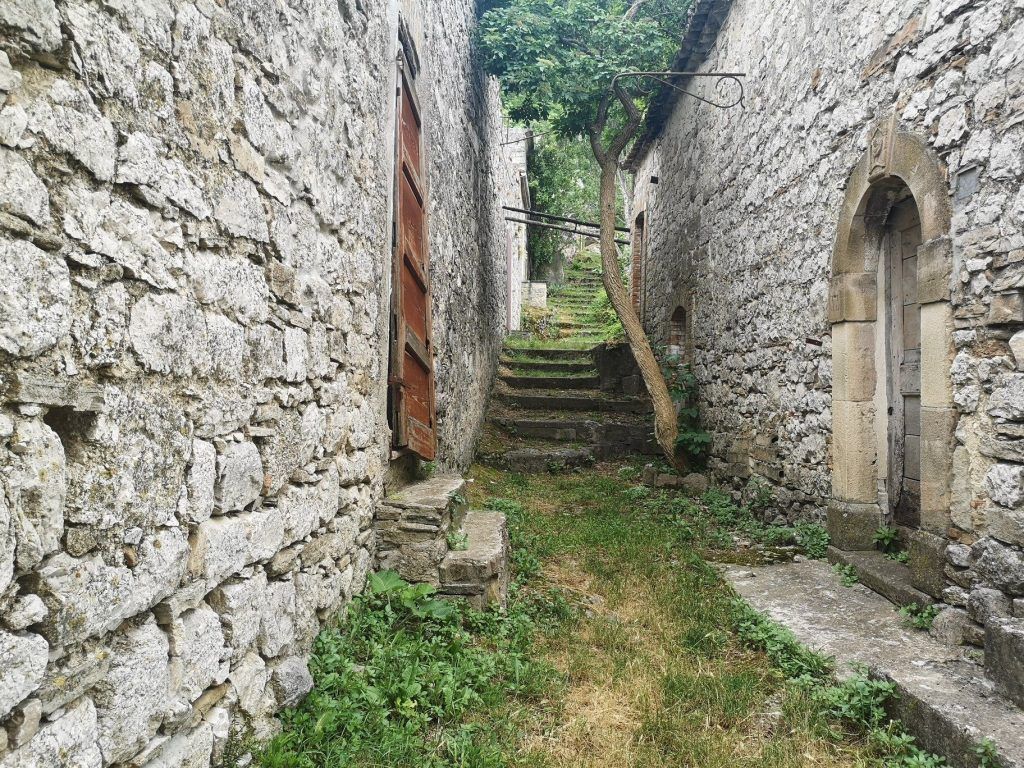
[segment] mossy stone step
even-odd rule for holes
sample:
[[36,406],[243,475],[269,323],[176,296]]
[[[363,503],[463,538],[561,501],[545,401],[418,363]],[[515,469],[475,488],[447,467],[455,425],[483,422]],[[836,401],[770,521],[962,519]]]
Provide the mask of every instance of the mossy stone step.
[[506,355],[513,357],[517,354],[527,357],[556,360],[564,362],[580,362],[586,360],[592,361],[591,347],[571,348],[567,347],[563,348],[521,347],[507,345],[504,349]]
[[556,411],[584,411],[638,413],[651,412],[651,405],[649,401],[636,398],[627,398],[619,399],[596,397],[585,392],[541,393],[499,392],[497,398],[508,405],[523,408]]
[[527,376],[507,375],[503,374],[499,378],[511,387],[522,389],[550,389],[563,387],[574,389],[598,389],[601,380],[597,375],[589,376]]
[[886,558],[884,554],[878,551],[846,551],[830,546],[827,552],[828,559],[831,563],[854,567],[858,580],[896,605],[902,607],[914,604],[924,607],[935,602],[933,598],[912,586],[911,572],[908,566]]
[[596,431],[601,425],[595,421],[587,420],[564,420],[519,418],[493,418],[492,422],[498,428],[513,437],[520,437],[531,438],[561,442],[591,442],[595,440]]
[[645,423],[618,423],[587,418],[578,420],[568,419],[491,418],[492,427],[508,435],[511,441],[522,438],[558,442],[576,442],[588,443],[593,456],[602,459],[615,458],[632,454],[657,455],[661,452],[656,440],[653,425]]
[[581,373],[595,370],[591,361],[580,362],[571,362],[551,361],[543,362],[531,360],[518,360],[512,357],[503,357],[500,361],[502,365],[520,371],[530,371],[560,373]]
[[591,447],[579,448],[550,449],[530,448],[520,448],[501,453],[481,455],[478,459],[485,465],[516,472],[532,474],[547,472],[556,472],[590,465],[596,460]]

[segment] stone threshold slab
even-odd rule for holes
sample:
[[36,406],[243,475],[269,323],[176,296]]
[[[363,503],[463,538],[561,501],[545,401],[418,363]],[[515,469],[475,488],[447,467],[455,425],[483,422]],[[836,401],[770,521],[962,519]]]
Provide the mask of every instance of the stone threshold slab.
[[738,594],[755,609],[791,630],[804,645],[835,659],[839,676],[849,675],[853,665],[865,665],[871,674],[895,682],[899,696],[893,714],[901,718],[921,747],[946,757],[950,764],[964,768],[979,766],[973,750],[984,737],[994,741],[1003,768],[1024,768],[1024,712],[995,693],[981,666],[965,658],[963,648],[950,646],[931,638],[927,633],[903,627],[902,618],[889,601],[864,586],[843,587],[827,562],[808,561],[759,567],[725,566],[721,572]]

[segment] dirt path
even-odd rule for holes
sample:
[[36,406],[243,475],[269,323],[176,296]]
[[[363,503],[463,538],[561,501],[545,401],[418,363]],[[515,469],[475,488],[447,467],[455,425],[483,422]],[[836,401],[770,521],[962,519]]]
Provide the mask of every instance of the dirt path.
[[540,561],[540,575],[530,589],[556,589],[581,610],[578,615],[541,639],[537,650],[563,674],[562,688],[525,720],[529,725],[514,750],[517,765],[568,768],[656,768],[672,766],[842,766],[871,764],[864,746],[830,732],[816,704],[790,685],[763,655],[741,648],[729,627],[732,595],[702,558],[698,543],[685,544],[671,515],[652,513],[650,502],[640,509],[633,465],[622,463],[562,474],[518,475],[482,467],[473,469],[473,503],[486,505],[496,498],[511,499],[527,511],[515,532],[517,543]]

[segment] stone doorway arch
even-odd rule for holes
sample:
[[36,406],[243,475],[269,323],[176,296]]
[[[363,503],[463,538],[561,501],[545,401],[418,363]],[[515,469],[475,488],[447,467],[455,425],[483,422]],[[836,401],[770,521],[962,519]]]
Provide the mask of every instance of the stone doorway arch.
[[899,204],[915,206],[920,223],[920,246],[916,248],[916,298],[920,308],[920,516],[918,526],[905,532],[909,541],[911,578],[915,587],[937,598],[944,586],[943,556],[950,519],[950,493],[956,412],[953,404],[950,370],[953,355],[951,289],[953,264],[950,234],[951,214],[946,175],[939,160],[918,136],[898,130],[895,117],[872,126],[867,150],[847,182],[832,261],[828,315],[832,333],[833,381],[833,489],[828,511],[828,527],[834,546],[841,550],[873,550],[875,530],[891,520],[890,494],[894,493],[886,446],[891,444],[891,420],[892,376],[898,375],[886,353],[888,307],[885,244],[891,232],[890,216]]

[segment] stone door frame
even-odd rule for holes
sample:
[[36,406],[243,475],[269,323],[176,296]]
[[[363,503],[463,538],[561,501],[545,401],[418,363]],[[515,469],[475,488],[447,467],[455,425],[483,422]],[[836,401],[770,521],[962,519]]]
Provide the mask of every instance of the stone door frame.
[[831,327],[833,369],[832,426],[833,489],[828,512],[828,528],[834,546],[844,550],[873,550],[872,537],[885,518],[880,501],[880,470],[878,430],[888,419],[877,419],[876,322],[886,317],[877,300],[881,241],[896,189],[909,188],[920,214],[923,241],[918,251],[918,296],[921,307],[921,528],[911,536],[910,553],[915,585],[933,595],[942,588],[942,554],[950,523],[950,494],[956,413],[953,402],[950,370],[953,357],[951,287],[952,272],[951,211],[946,174],[941,163],[923,140],[899,129],[895,116],[872,125],[868,137],[868,148],[848,178],[831,266],[828,318]]

